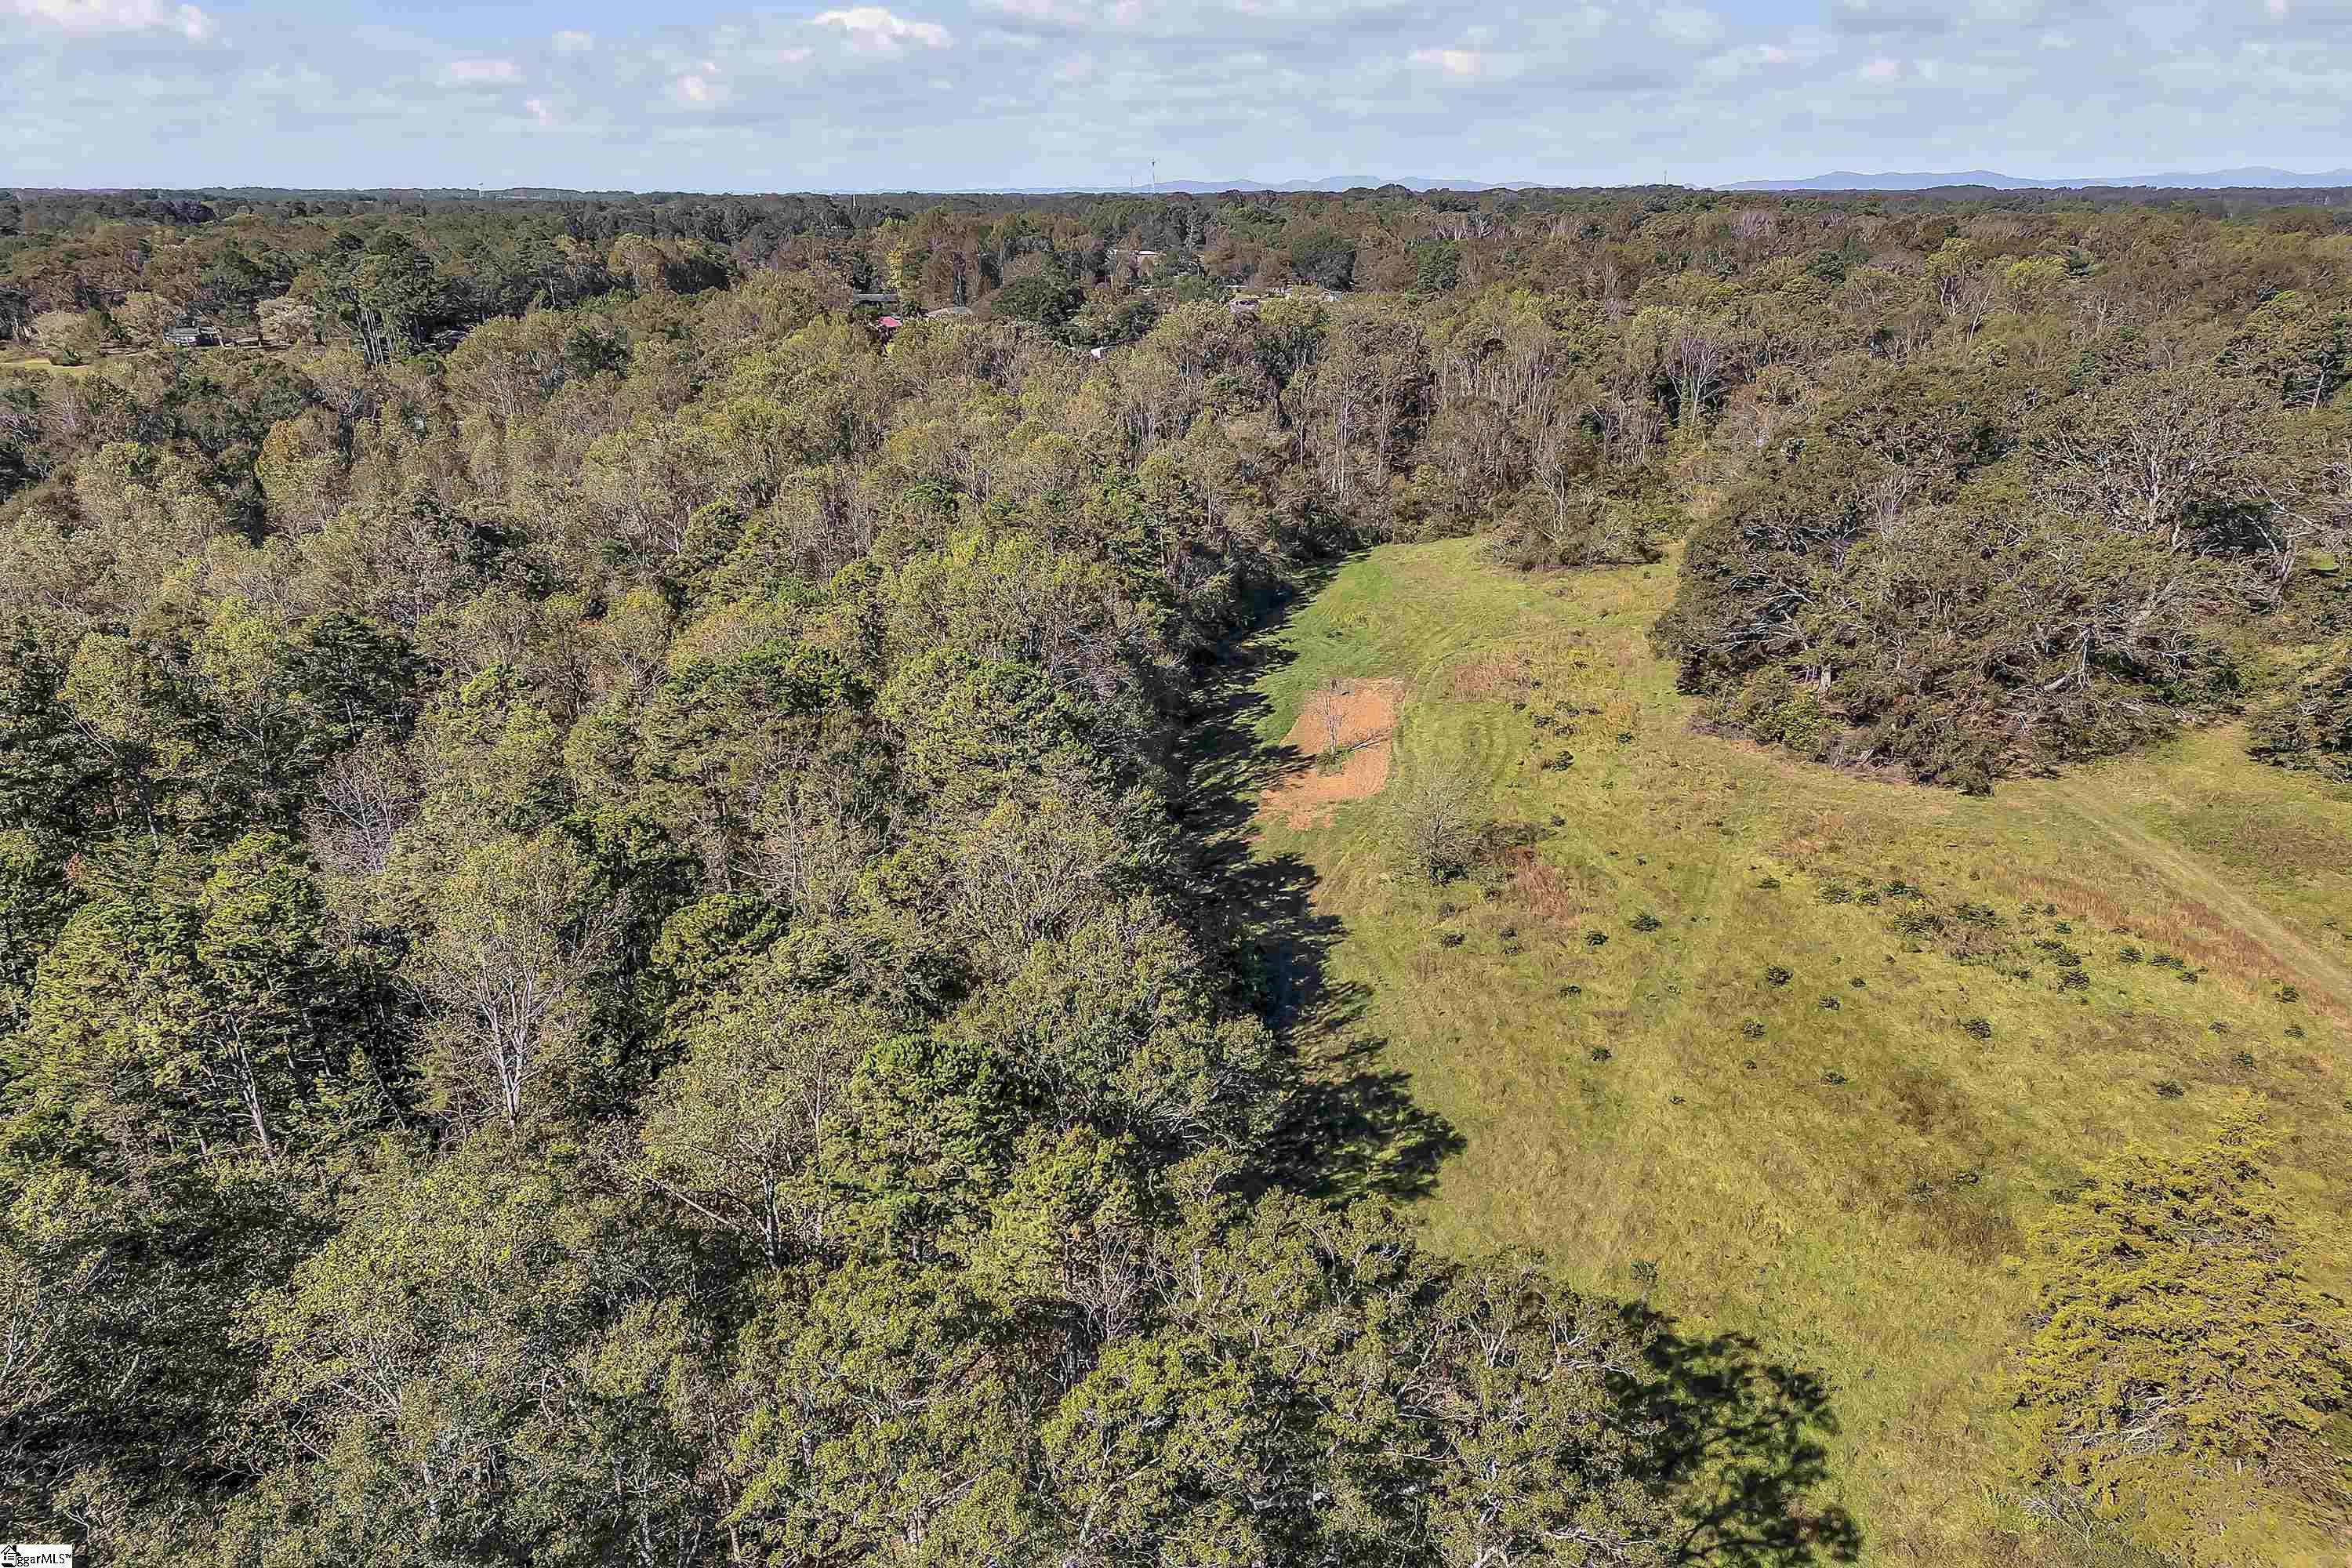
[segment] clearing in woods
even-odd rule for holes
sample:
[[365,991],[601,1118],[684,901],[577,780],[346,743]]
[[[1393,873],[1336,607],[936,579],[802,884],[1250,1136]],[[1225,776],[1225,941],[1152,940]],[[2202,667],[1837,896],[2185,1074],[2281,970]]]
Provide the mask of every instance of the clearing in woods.
[[1376,795],[1388,781],[1401,684],[1396,680],[1334,679],[1309,693],[1281,747],[1305,760],[1261,796],[1264,809],[1281,816],[1291,829],[1304,829],[1328,819],[1331,806]]
[[[1429,768],[1472,780],[1516,847],[1468,879],[1433,887],[1394,872],[1380,825],[1393,798],[1344,784],[1302,810],[1277,794],[1258,814],[1257,856],[1309,868],[1315,914],[1332,933],[1315,978],[1351,1057],[1406,1076],[1413,1100],[1460,1142],[1425,1174],[1419,1213],[1444,1246],[1534,1245],[1582,1288],[1645,1300],[1690,1332],[1751,1336],[1770,1363],[1822,1380],[1829,1498],[1854,1516],[1864,1563],[2023,1564],[2004,1479],[2008,1434],[1997,1378],[2028,1304],[2016,1261],[2021,1228],[2109,1150],[2203,1134],[2240,1090],[2263,1097],[2288,1153],[2274,1177],[2324,1231],[2352,1216],[2352,792],[2251,763],[2232,725],[2050,780],[2005,782],[1989,800],[1839,773],[1701,733],[1645,633],[1672,594],[1675,564],[1529,577],[1486,565],[1472,542],[1381,548],[1350,563],[1270,637],[1258,741],[1319,753],[1316,696],[1340,679],[1391,704],[1379,765],[1408,782]],[[2000,922],[1979,945],[1923,930],[1916,914],[1969,904]],[[2314,1537],[2303,1560],[2338,1566],[2342,1550]],[[2314,1261],[2329,1289],[2352,1289],[2333,1258]]]

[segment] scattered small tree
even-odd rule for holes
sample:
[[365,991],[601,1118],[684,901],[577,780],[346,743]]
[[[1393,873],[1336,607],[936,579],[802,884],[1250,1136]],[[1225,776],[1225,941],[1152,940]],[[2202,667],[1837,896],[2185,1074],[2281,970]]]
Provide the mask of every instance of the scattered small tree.
[[1317,689],[1314,700],[1325,737],[1324,754],[1327,758],[1335,756],[1340,751],[1347,718],[1346,701],[1350,690],[1350,683],[1335,676]]
[[1465,872],[1476,856],[1485,823],[1475,806],[1475,786],[1465,769],[1446,767],[1417,774],[1398,791],[1389,810],[1388,835],[1392,853],[1412,873],[1435,883],[1448,880]]

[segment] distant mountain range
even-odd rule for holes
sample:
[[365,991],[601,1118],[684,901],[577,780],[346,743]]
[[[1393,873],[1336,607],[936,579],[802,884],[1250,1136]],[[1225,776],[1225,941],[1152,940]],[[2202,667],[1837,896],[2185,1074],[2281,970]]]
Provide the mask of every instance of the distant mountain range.
[[[2179,172],[2107,177],[2031,179],[1989,170],[1869,174],[1842,170],[1801,179],[1741,181],[1714,188],[1745,192],[1911,192],[1963,186],[2003,190],[2054,190],[2096,188],[2183,189],[2352,189],[2352,167],[2306,175],[2265,165],[2196,173]],[[1250,180],[1168,180],[1147,185],[966,186],[959,195],[1052,195],[1255,193],[1335,193],[1391,186],[1417,192],[1443,190],[1469,193],[1545,188],[1534,182],[1499,183],[1454,178],[1396,177],[1355,174],[1270,183]],[[93,189],[19,187],[16,196],[125,194],[197,195],[229,199],[539,200],[619,199],[671,194],[515,186],[489,189],[406,187],[351,190],[215,186],[178,192],[118,187]],[[841,189],[817,194],[879,195],[938,194],[908,189],[877,187],[861,192]]]
[[2199,173],[2179,172],[2126,176],[2042,179],[2021,178],[1982,169],[1953,173],[1865,174],[1843,170],[1800,180],[1757,180],[1734,183],[1722,188],[1738,191],[1916,191],[1955,186],[1972,186],[2008,190],[2101,188],[2227,189],[2231,188],[2314,189],[2352,187],[2352,167],[2307,175],[2263,165]]
[[1333,193],[1394,185],[1416,192],[1444,190],[1473,192],[1516,188],[1493,183],[1461,179],[1388,178],[1368,175],[1348,175],[1269,184],[1252,180],[1168,180],[1147,185],[1123,186],[1082,185],[1044,188],[1018,187],[1012,191],[992,194],[1073,195],[1092,194],[1114,195],[1258,193]]

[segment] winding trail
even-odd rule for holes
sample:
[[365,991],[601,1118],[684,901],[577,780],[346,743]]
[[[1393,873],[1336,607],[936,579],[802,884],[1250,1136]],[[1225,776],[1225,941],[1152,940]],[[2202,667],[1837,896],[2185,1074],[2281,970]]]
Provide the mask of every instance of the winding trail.
[[2352,1008],[2352,966],[2304,937],[2195,856],[2149,832],[2123,811],[2091,781],[2070,775],[2042,786],[2057,801],[2101,832],[2116,850],[2157,883],[2192,899],[2259,942],[2296,982],[2308,990],[2325,990],[2337,1008]]

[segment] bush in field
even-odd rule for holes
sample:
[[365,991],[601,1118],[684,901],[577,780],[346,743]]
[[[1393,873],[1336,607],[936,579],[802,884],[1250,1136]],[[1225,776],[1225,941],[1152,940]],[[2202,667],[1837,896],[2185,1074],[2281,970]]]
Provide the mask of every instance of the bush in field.
[[1486,822],[1474,803],[1478,793],[1473,781],[1460,770],[1444,769],[1421,773],[1405,783],[1392,796],[1386,811],[1385,835],[1391,855],[1409,873],[1433,882],[1444,882],[1465,874],[1478,855]]
[[2308,667],[2294,688],[2253,717],[2249,725],[2249,755],[2274,765],[2311,771],[2338,781],[2352,781],[2352,646]]

